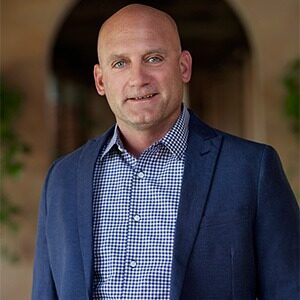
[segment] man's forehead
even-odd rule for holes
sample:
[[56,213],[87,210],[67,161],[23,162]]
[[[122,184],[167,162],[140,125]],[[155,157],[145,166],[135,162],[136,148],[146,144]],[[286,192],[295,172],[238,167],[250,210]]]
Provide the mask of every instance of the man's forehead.
[[177,31],[177,27],[175,22],[171,16],[164,12],[149,6],[137,4],[133,4],[125,7],[121,9],[114,14],[106,20],[103,24],[100,29],[100,34],[101,32],[110,31],[114,27],[125,27],[132,23],[145,23],[149,22],[153,26],[158,23],[165,23],[165,26],[169,26],[173,27],[173,29]]
[[118,45],[118,42],[123,38],[125,38],[128,44],[133,40],[137,39],[141,41],[144,41],[148,39],[154,41],[158,41],[162,39],[173,44],[172,46],[180,50],[180,41],[175,21],[170,16],[163,12],[147,6],[141,5],[129,5],[116,13],[105,22],[100,29],[98,43],[98,53],[100,49],[109,45]]
[[157,44],[161,45],[167,44],[172,40],[176,40],[172,34],[167,30],[156,25],[148,26],[149,25],[141,22],[138,26],[138,24],[125,25],[121,27],[114,27],[109,31],[103,34],[99,40],[99,43],[105,46],[121,46],[128,47],[133,45],[137,46],[141,43],[146,43],[155,44],[152,46],[157,47]]
[[117,19],[112,22],[106,23],[102,28],[100,32],[100,37],[101,39],[105,38],[105,40],[110,39],[118,38],[120,36],[126,36],[127,38],[146,35],[151,36],[158,36],[166,34],[176,36],[178,31],[165,19],[153,19],[152,15],[146,18],[131,18]]

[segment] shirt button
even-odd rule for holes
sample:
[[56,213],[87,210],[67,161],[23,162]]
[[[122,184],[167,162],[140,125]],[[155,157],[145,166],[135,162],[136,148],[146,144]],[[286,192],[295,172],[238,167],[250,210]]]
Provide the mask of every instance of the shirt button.
[[135,215],[134,217],[134,221],[138,222],[139,220],[140,222],[140,218],[141,219],[139,215]]
[[130,260],[130,267],[135,268],[137,264],[136,261],[132,260],[131,262]]
[[136,175],[140,178],[144,178],[145,174],[142,172],[140,172]]

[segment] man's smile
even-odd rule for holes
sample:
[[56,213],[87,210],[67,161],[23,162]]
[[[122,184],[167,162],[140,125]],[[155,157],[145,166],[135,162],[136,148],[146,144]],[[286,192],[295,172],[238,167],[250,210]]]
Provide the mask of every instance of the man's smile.
[[159,94],[157,93],[150,93],[152,94],[148,94],[141,96],[130,97],[126,98],[126,102],[128,100],[140,101],[141,100],[149,100]]

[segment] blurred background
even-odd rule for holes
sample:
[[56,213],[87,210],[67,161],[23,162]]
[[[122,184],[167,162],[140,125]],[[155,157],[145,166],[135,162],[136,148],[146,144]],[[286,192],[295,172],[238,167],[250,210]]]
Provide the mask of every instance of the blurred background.
[[[115,121],[104,97],[98,97],[94,87],[92,71],[97,59],[96,47],[98,30],[103,21],[115,11],[131,1],[71,0],[26,0],[1,0],[1,154],[1,200],[0,204],[1,238],[1,299],[30,299],[32,268],[39,197],[47,169],[55,158],[73,150],[90,138],[100,134]],[[193,76],[186,92],[186,103],[206,122],[215,127],[245,138],[270,144],[279,152],[286,174],[299,200],[299,45],[300,30],[299,17],[299,0],[173,0],[169,1],[145,1],[141,2],[164,10],[173,16],[177,22],[182,39],[183,48],[190,50],[193,57]]]

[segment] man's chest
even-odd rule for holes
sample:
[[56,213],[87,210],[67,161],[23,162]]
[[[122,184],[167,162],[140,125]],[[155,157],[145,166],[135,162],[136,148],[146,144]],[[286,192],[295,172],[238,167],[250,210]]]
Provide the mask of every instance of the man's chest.
[[184,161],[175,159],[171,156],[162,156],[159,151],[154,157],[142,160],[132,160],[116,156],[109,160],[102,161],[95,170],[93,190],[93,216],[94,258],[95,284],[102,298],[110,295],[121,296],[125,299],[134,297],[167,299],[169,295],[174,236],[184,165]]

